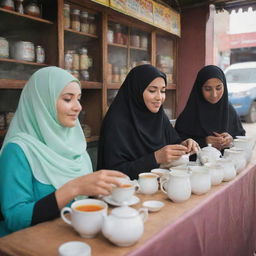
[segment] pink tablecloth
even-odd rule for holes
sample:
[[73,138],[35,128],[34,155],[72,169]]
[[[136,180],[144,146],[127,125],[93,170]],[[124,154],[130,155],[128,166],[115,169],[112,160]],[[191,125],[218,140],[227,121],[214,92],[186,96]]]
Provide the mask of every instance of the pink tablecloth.
[[248,256],[252,256],[256,246],[256,166],[250,165],[245,172],[240,174],[241,176],[237,178],[215,193],[210,195],[204,202],[197,207],[183,215],[173,223],[165,228],[155,236],[150,239],[138,249],[128,255],[133,256],[137,255],[144,256],[163,255],[170,256]]
[[83,241],[87,243],[92,247],[92,256],[122,256],[126,255],[133,256],[252,256],[256,243],[256,229],[255,225],[256,217],[256,163],[250,163],[235,179],[229,182],[225,182],[218,186],[214,186],[207,194],[200,196],[193,195],[190,199],[183,203],[179,204],[171,202],[164,193],[160,191],[152,196],[146,195],[137,195],[141,201],[133,207],[139,208],[144,200],[154,199],[163,201],[166,205],[158,212],[154,213],[150,213],[148,219],[145,224],[144,234],[137,243],[129,247],[118,247],[112,244],[101,234],[92,239],[81,238],[74,230],[74,229],[59,218],[55,220],[46,222],[14,233],[10,235],[0,238],[0,255],[11,256],[53,256],[58,255],[58,248],[62,243],[73,240]]

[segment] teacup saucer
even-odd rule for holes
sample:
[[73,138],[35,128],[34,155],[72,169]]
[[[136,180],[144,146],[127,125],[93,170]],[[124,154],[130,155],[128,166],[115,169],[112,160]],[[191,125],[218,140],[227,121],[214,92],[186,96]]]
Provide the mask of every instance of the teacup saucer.
[[[111,198],[111,194],[110,196],[106,196],[102,198],[105,202],[111,205],[117,206],[121,206],[122,204],[115,201]],[[139,201],[140,203],[140,199],[136,196],[132,196],[129,201],[126,202],[126,205],[133,205],[138,203]]]

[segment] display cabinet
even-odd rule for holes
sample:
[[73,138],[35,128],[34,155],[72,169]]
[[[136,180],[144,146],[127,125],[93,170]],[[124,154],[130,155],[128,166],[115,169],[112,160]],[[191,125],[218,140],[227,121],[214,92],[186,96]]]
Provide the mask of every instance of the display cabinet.
[[[21,90],[32,73],[43,67],[53,65],[66,69],[81,81],[82,89],[82,97],[81,102],[83,109],[79,117],[88,142],[97,142],[103,117],[130,69],[140,64],[151,63],[166,73],[168,78],[167,97],[164,107],[170,119],[175,118],[176,92],[176,83],[177,37],[134,18],[125,15],[89,0],[72,0],[68,1],[58,0],[40,1],[40,15],[36,17],[28,13],[23,14],[14,10],[10,10],[0,7],[0,128],[0,136],[4,137],[9,122],[17,106]],[[37,45],[44,50],[44,60],[39,61],[36,55]],[[8,57],[4,53],[3,47],[8,41]],[[21,47],[29,48],[27,57]],[[24,7],[32,1],[25,0]],[[19,42],[30,42],[27,45]]]

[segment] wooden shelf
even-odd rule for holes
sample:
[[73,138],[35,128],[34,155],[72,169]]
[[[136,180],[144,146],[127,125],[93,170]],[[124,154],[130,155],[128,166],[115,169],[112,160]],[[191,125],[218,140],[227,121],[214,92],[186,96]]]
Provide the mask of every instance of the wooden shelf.
[[121,85],[121,83],[111,83],[107,84],[107,89],[119,89]]
[[0,79],[0,89],[22,89],[26,83],[27,82],[26,80],[22,80],[6,79]]
[[54,24],[54,23],[48,20],[47,20],[40,18],[25,14],[23,14],[10,10],[5,9],[0,7],[0,11],[3,12],[18,16],[29,19],[34,20],[40,22],[42,22],[48,24]]
[[109,46],[118,47],[123,48],[127,48],[128,46],[127,45],[112,43],[108,43]]
[[43,66],[48,66],[47,64],[41,63],[32,62],[23,60],[19,60],[6,58],[0,58],[0,61],[3,62],[7,62],[21,64],[32,65],[36,66],[40,66],[45,67]]
[[68,28],[64,29],[65,31],[76,34],[89,37],[94,38],[98,38],[98,36],[93,34],[86,33],[78,31],[71,29],[66,29]]
[[80,80],[82,87],[82,89],[102,89],[102,83],[100,82],[86,81],[82,81]]
[[86,142],[88,143],[96,141],[98,141],[99,137],[100,136],[91,136],[86,138]]
[[134,50],[145,51],[147,52],[149,50],[147,48],[143,48],[130,46],[130,49]]

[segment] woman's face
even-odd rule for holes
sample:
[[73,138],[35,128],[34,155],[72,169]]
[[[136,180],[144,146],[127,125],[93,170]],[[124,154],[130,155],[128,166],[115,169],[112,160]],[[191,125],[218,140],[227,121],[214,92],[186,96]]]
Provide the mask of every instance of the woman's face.
[[166,94],[165,95],[166,87],[165,82],[163,78],[161,77],[157,77],[149,84],[145,90],[144,89],[143,96],[144,102],[148,109],[153,113],[157,113],[165,100]]
[[80,86],[75,82],[71,82],[64,88],[60,94],[56,104],[57,112],[57,117],[59,122],[62,126],[69,127],[74,127],[76,124],[77,119],[79,114],[82,109],[81,104],[80,106],[81,91]]
[[224,87],[223,83],[220,79],[216,78],[213,78],[209,79],[203,84],[202,89],[202,93],[205,99],[206,100],[210,103],[213,104],[217,103],[222,97],[224,92]]

